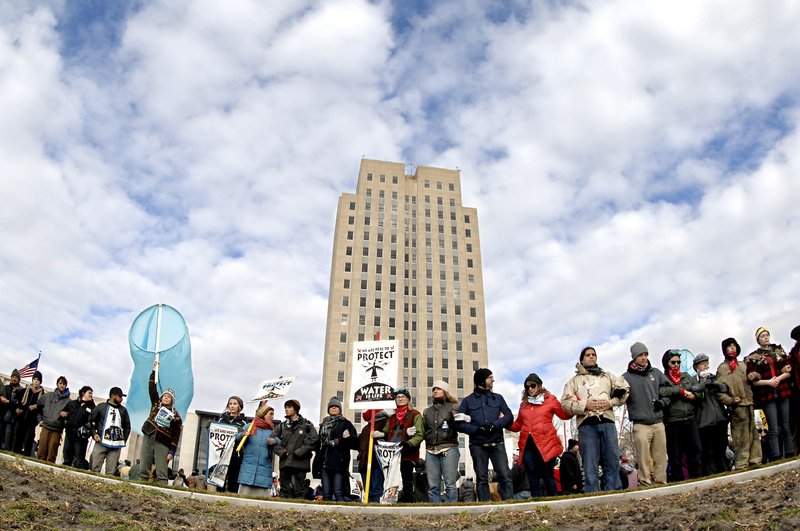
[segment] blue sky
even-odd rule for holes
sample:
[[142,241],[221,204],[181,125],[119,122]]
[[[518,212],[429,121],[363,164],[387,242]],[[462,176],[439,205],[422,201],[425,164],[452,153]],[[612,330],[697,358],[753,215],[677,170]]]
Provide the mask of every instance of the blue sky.
[[720,340],[735,335],[746,350],[754,346],[753,331],[764,323],[785,346],[799,318],[800,280],[793,253],[800,243],[798,97],[800,74],[799,8],[792,2],[544,2],[407,2],[347,0],[280,3],[233,0],[229,2],[3,2],[0,11],[0,191],[0,370],[8,372],[42,349],[46,385],[65,373],[74,386],[127,387],[132,365],[125,338],[136,313],[161,300],[181,310],[192,333],[196,386],[194,408],[217,411],[231,394],[251,395],[261,380],[281,374],[299,376],[298,393],[308,416],[316,419],[334,216],[339,193],[354,191],[360,157],[462,169],[464,204],[479,209],[491,365],[502,391],[515,396],[522,377],[535,370],[559,393],[584,345],[597,345],[601,365],[619,373],[626,367],[629,345],[640,339],[657,354],[673,347],[707,353],[718,363]]

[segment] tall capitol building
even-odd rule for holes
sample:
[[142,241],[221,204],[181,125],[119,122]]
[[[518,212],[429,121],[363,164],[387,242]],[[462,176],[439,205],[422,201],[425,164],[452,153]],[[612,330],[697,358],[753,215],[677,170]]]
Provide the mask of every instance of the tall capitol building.
[[350,410],[347,395],[350,384],[350,359],[353,341],[372,340],[379,331],[380,339],[398,339],[402,354],[398,381],[410,389],[414,406],[420,410],[429,405],[431,385],[441,379],[448,382],[452,393],[460,399],[473,391],[473,371],[488,364],[485,312],[477,210],[462,205],[460,172],[455,170],[362,159],[355,193],[343,193],[339,199],[334,235],[322,380],[321,415],[325,415],[328,400],[335,395],[344,402],[344,414],[360,428],[361,414]]

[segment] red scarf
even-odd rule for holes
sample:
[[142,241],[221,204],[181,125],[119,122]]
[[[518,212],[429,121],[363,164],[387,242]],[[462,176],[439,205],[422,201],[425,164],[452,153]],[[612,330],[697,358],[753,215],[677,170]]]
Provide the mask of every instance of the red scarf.
[[399,425],[403,425],[404,419],[408,411],[408,406],[404,406],[402,407],[398,407],[396,410],[396,414],[397,420]]
[[736,355],[732,356],[725,354],[725,359],[728,363],[731,371],[732,372],[736,370],[738,364]]
[[668,375],[670,379],[674,384],[678,384],[679,383],[681,378],[681,374],[680,367],[670,367],[668,371]]
[[253,433],[256,433],[258,429],[269,429],[273,431],[274,427],[273,423],[267,422],[264,418],[256,417],[253,422],[255,430]]

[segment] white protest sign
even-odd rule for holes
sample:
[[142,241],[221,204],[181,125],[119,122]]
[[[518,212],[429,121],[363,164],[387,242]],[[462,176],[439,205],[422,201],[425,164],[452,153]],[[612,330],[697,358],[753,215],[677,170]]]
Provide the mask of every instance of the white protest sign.
[[208,438],[207,483],[220,487],[224,486],[229,465],[235,438],[238,432],[237,427],[228,424],[216,422],[212,422],[209,426],[208,431]]
[[400,467],[401,455],[401,446],[400,442],[376,441],[375,451],[379,458],[384,478],[384,491],[380,499],[380,504],[393,504],[397,503],[402,483]]
[[257,402],[270,399],[276,399],[284,397],[297,377],[281,377],[277,379],[265,380],[260,386],[255,397],[250,402]]
[[395,406],[394,399],[394,390],[397,386],[400,352],[398,340],[386,340],[384,341],[372,341],[354,342],[353,347],[353,354],[351,358],[351,384],[349,396],[350,408],[355,410],[374,409],[381,409]]

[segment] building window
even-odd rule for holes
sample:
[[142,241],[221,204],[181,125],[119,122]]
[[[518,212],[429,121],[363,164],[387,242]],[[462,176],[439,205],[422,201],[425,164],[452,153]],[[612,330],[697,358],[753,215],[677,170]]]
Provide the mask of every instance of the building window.
[[379,328],[381,319],[380,316],[375,316],[374,319],[374,326]]
[[424,186],[425,188],[429,188],[430,186],[430,182],[429,180],[425,180],[424,182]]
[[448,358],[444,357],[442,359],[442,369],[448,369],[449,367],[449,362]]
[[351,262],[345,262],[344,267],[344,271],[347,272],[351,272],[352,268]]
[[347,246],[346,249],[346,255],[348,256],[352,256],[353,252],[352,252],[353,250],[351,246]]
[[477,342],[473,342],[472,345],[472,352],[474,353],[478,353],[478,344]]
[[427,329],[428,331],[432,331],[433,329],[433,321],[431,320],[427,320]]
[[365,308],[366,306],[366,297],[360,297],[360,307]]
[[392,317],[390,317],[389,320],[389,325],[388,323],[389,328],[395,328],[396,323],[396,319]]
[[369,248],[367,247],[363,247],[362,251],[362,255],[366,257],[367,256],[369,256]]
[[469,215],[465,215],[464,218],[465,223],[470,223],[470,217]]
[[457,340],[456,343],[456,350],[457,352],[461,352],[463,348],[463,343],[461,340]]
[[346,362],[346,352],[344,351],[339,351],[339,362],[343,363]]
[[374,308],[379,309],[381,308],[381,300],[380,298],[376,298]]
[[363,264],[362,262],[362,273],[367,273],[368,271],[368,263],[364,262]]
[[363,235],[363,239],[364,241],[368,241],[370,239],[370,235],[369,231],[364,231]]
[[442,339],[442,343],[441,341],[443,351],[447,351],[448,349],[448,340],[446,339]]
[[467,261],[467,267],[469,268],[473,268],[473,260],[472,258],[468,258]]
[[479,368],[479,362],[476,360],[474,360],[473,363],[473,371],[477,371]]
[[349,207],[350,210],[355,210],[356,208],[356,203],[354,202],[350,202]]
[[373,179],[373,175],[372,173],[368,173],[367,176],[367,181],[372,181]]
[[370,224],[370,217],[366,215],[364,224],[367,226],[371,225]]
[[342,306],[345,307],[349,306],[349,296],[343,296],[342,302]]
[[455,332],[457,333],[461,333],[462,329],[461,324],[460,322],[456,322],[455,327]]
[[433,369],[434,367],[434,360],[432,357],[428,357],[427,360],[427,368]]
[[347,325],[348,321],[348,314],[344,313],[342,314],[341,315],[340,324],[345,325]]
[[349,289],[350,287],[350,279],[344,279],[343,282],[343,288],[345,289]]
[[448,183],[448,188],[451,192],[455,191],[454,184],[455,183]]
[[442,182],[437,180],[436,187],[438,190],[442,190]]
[[366,279],[362,279],[360,282],[360,289],[365,290],[367,289],[367,281]]
[[428,376],[427,379],[427,385],[429,388],[433,386],[433,378],[432,376]]
[[471,334],[476,335],[477,335],[477,325],[473,324],[470,328],[471,328]]
[[354,235],[353,231],[348,231],[347,234],[347,240],[353,240]]
[[[343,390],[342,392],[341,390],[336,392],[337,399],[341,401],[344,399]],[[357,466],[357,463],[356,464]]]
[[337,381],[340,382],[344,382],[345,380],[345,374],[343,370],[341,370],[337,372]]
[[366,191],[366,195],[367,197],[371,197],[372,195],[372,190],[371,188],[367,188]]
[[380,176],[380,182],[383,183],[385,182],[385,176],[386,175],[382,174]]
[[477,311],[475,307],[471,307],[470,310],[470,317],[474,317],[473,318],[477,317]]
[[341,332],[340,335],[340,343],[346,343],[347,341],[347,333],[345,332]]
[[358,341],[363,341],[365,340],[365,336],[364,333],[359,333],[358,336]]
[[457,365],[457,370],[463,370],[463,360],[461,359],[457,359],[456,367]]
[[465,237],[470,238],[471,236],[471,230],[469,229],[465,229]]
[[382,264],[377,264],[376,267],[376,274],[378,274],[378,275],[382,274]]
[[464,379],[462,378],[457,378],[457,389],[459,390],[463,390],[464,388]]
[[474,300],[476,299],[476,295],[474,290],[470,290],[469,293],[469,300],[475,301]]
[[348,225],[354,225],[355,221],[355,220],[354,216],[349,216],[348,219]]
[[396,283],[392,282],[390,284],[390,291],[391,293],[395,293],[396,291]]

